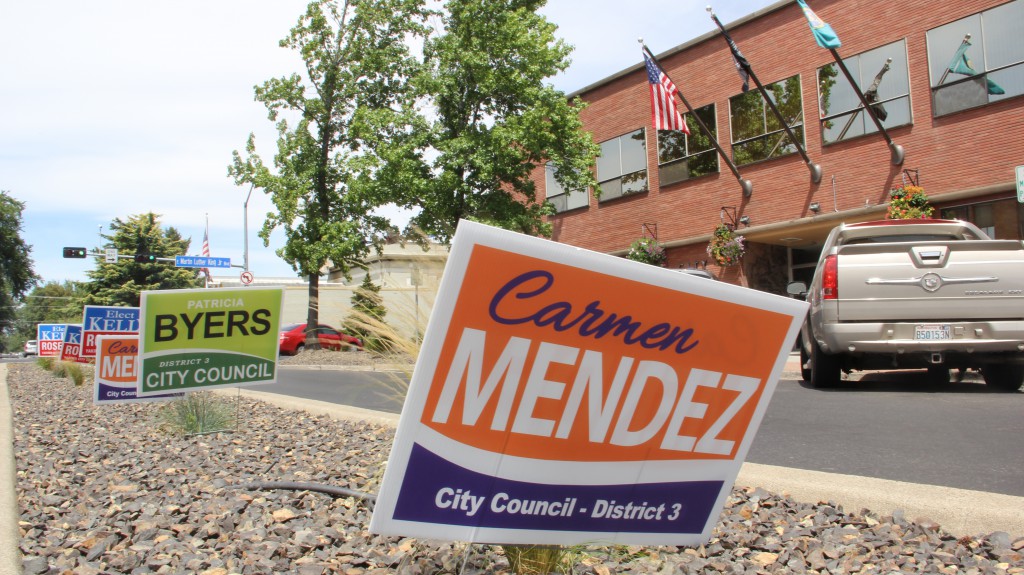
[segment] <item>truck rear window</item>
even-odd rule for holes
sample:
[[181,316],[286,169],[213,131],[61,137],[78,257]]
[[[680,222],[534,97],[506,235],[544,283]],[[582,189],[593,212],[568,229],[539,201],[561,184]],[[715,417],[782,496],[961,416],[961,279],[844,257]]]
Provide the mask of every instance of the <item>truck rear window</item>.
[[908,234],[904,235],[891,235],[851,238],[842,242],[841,245],[849,245],[875,243],[898,243],[913,242],[915,243],[937,241],[961,241],[959,237],[947,234]]

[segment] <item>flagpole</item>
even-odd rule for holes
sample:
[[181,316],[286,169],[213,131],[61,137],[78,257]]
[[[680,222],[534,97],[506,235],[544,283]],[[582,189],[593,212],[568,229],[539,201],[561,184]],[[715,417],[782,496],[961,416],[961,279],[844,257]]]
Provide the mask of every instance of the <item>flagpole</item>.
[[820,166],[812,162],[800,142],[796,137],[791,128],[768,94],[749,64],[741,54],[737,54],[738,50],[725,28],[712,10],[711,6],[707,6],[706,10],[720,30],[736,60],[747,74],[754,82],[765,102],[782,125],[804,160],[811,174],[812,183],[819,184],[822,177],[822,170]]
[[[744,197],[750,197],[752,194],[752,184],[749,180],[743,179],[738,169],[731,159],[726,153],[717,140],[715,136],[695,112],[694,108],[690,104],[681,91],[677,89],[677,94],[684,105],[701,130],[708,138],[719,154],[728,166],[736,178],[743,192]],[[644,43],[643,39],[639,37],[638,41],[641,45],[643,51],[668,78],[668,75],[657,59]],[[679,84],[675,84],[677,88]]]
[[[884,75],[891,67],[892,58],[888,58],[883,66],[875,77],[871,87],[863,94],[866,100],[869,94],[872,94],[871,102],[877,99],[877,90]],[[852,126],[853,122],[861,112],[863,106],[857,108],[856,113],[852,114],[843,129],[838,136],[838,140],[842,140]],[[877,108],[882,103],[872,103],[871,108],[877,112]],[[884,117],[880,115],[878,119],[884,121]]]
[[836,63],[845,76],[878,130],[882,135],[889,147],[891,152],[891,161],[893,165],[900,165],[903,163],[905,152],[902,146],[894,143],[874,111],[864,94],[835,48],[828,48],[833,56]]
[[[956,52],[953,59],[953,60],[945,69],[936,86],[941,86],[944,82],[948,76],[957,58]],[[971,36],[968,32],[965,36],[958,50],[966,43],[969,43]]]
[[[208,246],[208,233],[209,227],[208,212],[205,215],[206,223],[205,221],[204,248],[204,252],[206,252],[205,246]],[[209,289],[210,285],[210,277],[209,268],[204,268],[205,283],[204,285],[205,289]],[[204,256],[208,256],[208,253],[204,253]]]

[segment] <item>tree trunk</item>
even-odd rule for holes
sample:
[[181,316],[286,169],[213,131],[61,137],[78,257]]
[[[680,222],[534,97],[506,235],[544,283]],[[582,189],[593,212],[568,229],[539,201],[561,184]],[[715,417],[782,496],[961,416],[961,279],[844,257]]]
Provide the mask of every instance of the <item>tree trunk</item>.
[[306,349],[313,350],[317,350],[321,349],[318,337],[317,328],[319,321],[319,273],[313,273],[308,276],[308,305],[307,322],[305,343]]

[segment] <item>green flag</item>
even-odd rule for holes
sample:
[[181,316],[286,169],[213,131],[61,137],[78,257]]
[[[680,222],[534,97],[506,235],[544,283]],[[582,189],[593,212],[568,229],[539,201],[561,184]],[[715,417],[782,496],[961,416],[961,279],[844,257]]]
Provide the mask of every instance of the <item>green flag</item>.
[[[967,49],[973,45],[965,39],[958,48],[948,68],[950,72],[967,76],[974,76],[979,73],[973,68],[972,63],[966,54]],[[1005,90],[986,76],[987,90],[989,94],[998,95],[1005,94]]]

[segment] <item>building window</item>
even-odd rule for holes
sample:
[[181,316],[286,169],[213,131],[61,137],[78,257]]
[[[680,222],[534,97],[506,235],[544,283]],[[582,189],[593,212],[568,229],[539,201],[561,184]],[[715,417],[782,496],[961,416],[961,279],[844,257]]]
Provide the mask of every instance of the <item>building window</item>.
[[[735,164],[742,165],[796,153],[798,149],[796,144],[792,142],[781,123],[765,102],[758,90],[752,90],[730,98],[730,114],[732,137],[733,157]],[[801,144],[804,142],[802,101],[799,74],[764,87]]]
[[998,201],[947,207],[940,209],[942,219],[960,219],[970,221],[976,225],[992,238],[997,239],[1012,239],[1019,240],[1024,238],[1024,209],[1014,198]]
[[[844,57],[844,62],[884,127],[889,128],[912,124],[912,119],[909,92],[909,79],[905,41],[901,40],[854,56]],[[877,132],[875,124],[863,108],[859,98],[835,62],[818,68],[819,109],[823,141],[827,144]]]
[[648,191],[647,156],[644,128],[600,143],[600,155],[597,159],[597,176],[601,193],[600,202],[631,194]]
[[1019,41],[1020,30],[1024,25],[1024,0],[1016,0],[950,23],[927,32],[928,59],[932,95],[933,115],[940,116],[988,104],[1024,94],[1024,44]]
[[[688,113],[684,117],[690,132],[690,136],[679,130],[658,130],[658,153],[660,186],[665,186],[708,174],[718,172],[718,156],[712,142],[712,138],[717,138],[715,104],[695,109],[693,114]],[[710,138],[701,131],[693,116],[698,116],[711,133]]]
[[566,191],[557,181],[554,176],[556,170],[555,166],[549,163],[545,167],[545,199],[554,206],[556,213],[559,213],[583,207],[589,206],[589,196],[586,190]]

